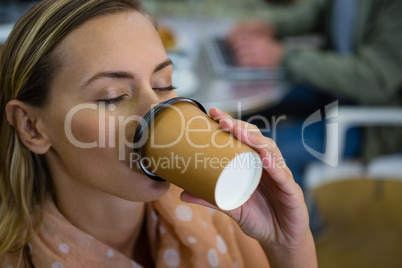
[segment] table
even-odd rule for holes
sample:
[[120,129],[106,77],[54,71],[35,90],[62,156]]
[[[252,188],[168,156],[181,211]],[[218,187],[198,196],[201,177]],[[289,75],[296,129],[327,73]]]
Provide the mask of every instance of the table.
[[[280,101],[289,90],[289,84],[283,80],[232,80],[222,77],[216,76],[209,67],[204,50],[204,45],[207,40],[216,36],[222,36],[233,26],[233,21],[229,19],[209,19],[200,17],[192,18],[163,17],[156,19],[161,26],[167,27],[172,29],[176,36],[178,45],[174,50],[168,51],[168,55],[172,60],[174,64],[174,82],[177,80],[178,94],[182,96],[193,98],[203,104],[206,109],[215,106],[233,115],[238,118],[242,115],[253,113],[270,106]],[[181,79],[175,79],[177,73],[184,76],[195,76],[190,79],[193,84],[193,90],[181,92],[180,86]]]

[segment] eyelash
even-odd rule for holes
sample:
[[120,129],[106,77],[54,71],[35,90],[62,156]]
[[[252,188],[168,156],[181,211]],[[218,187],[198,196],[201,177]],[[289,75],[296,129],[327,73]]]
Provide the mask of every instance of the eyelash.
[[171,86],[159,88],[153,88],[153,90],[156,90],[164,92],[167,91],[171,91],[176,89],[176,87],[175,87],[171,85]]
[[99,102],[103,102],[106,104],[104,105],[115,104],[122,102],[126,96],[127,95],[121,95],[121,96],[111,99],[103,99],[97,100],[98,104]]
[[[127,95],[122,95],[116,98],[110,99],[103,99],[97,100],[98,104],[100,102],[104,102],[106,106],[107,105],[112,104],[117,104],[123,101],[126,96]],[[153,90],[156,90],[164,92],[167,91],[171,91],[176,89],[177,88],[173,86],[169,86],[167,87],[157,88],[153,88]]]

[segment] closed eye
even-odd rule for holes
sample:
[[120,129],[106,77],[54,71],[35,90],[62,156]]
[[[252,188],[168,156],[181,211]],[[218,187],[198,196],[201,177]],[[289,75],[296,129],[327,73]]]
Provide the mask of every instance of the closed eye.
[[172,86],[165,87],[161,87],[153,88],[153,90],[164,91],[171,91],[176,89],[176,87],[175,87],[171,85]]
[[97,100],[98,103],[102,102],[107,105],[112,104],[117,104],[123,101],[126,96],[127,95],[122,95],[120,96],[115,98],[109,99],[103,99]]

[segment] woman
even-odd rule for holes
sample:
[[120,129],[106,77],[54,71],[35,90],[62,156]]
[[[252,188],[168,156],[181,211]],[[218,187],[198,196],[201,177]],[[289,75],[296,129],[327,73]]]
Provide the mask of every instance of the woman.
[[[265,169],[261,184],[251,199],[242,207],[232,211],[209,213],[207,208],[189,203],[212,206],[194,196],[179,191],[165,182],[151,181],[141,171],[130,169],[128,157],[119,157],[123,148],[123,156],[130,154],[130,147],[121,145],[121,140],[132,140],[137,123],[131,121],[120,128],[120,123],[133,116],[142,117],[152,105],[176,96],[171,80],[172,65],[152,24],[141,12],[140,3],[134,0],[44,0],[27,13],[16,25],[5,45],[1,61],[1,122],[0,251],[2,267],[244,267],[268,267],[267,258],[271,267],[316,267],[314,244],[308,225],[308,217],[301,190],[295,183],[288,168],[276,168],[270,161],[281,161],[280,153],[272,141],[253,131],[247,131],[247,126],[215,108],[210,110],[211,117],[216,119],[224,129],[243,139],[248,135],[249,143],[259,151],[264,162]],[[101,106],[107,119],[103,122],[99,116]]]

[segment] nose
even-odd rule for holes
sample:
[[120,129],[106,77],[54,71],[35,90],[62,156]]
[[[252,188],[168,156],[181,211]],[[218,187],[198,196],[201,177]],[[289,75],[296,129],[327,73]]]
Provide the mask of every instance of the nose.
[[178,97],[178,95],[176,91],[177,90],[173,90],[168,92],[166,93],[168,94],[164,94],[161,96],[159,96],[159,102],[162,102],[172,98]]
[[175,90],[163,92],[157,90],[153,90],[151,86],[149,85],[145,85],[141,91],[140,96],[140,100],[142,103],[146,103],[150,104],[155,105],[162,102],[172,98],[178,97],[178,96]]
[[156,104],[160,102],[158,94],[148,85],[149,86],[144,87],[143,91],[142,89],[141,92],[142,93],[140,96],[140,102],[144,104],[152,104],[150,105]]
[[152,87],[148,84],[144,84],[140,91],[139,96],[138,103],[140,107],[148,107],[148,109],[147,110],[156,105],[160,103],[169,99],[174,98],[178,96],[175,90],[164,92],[152,89]]

